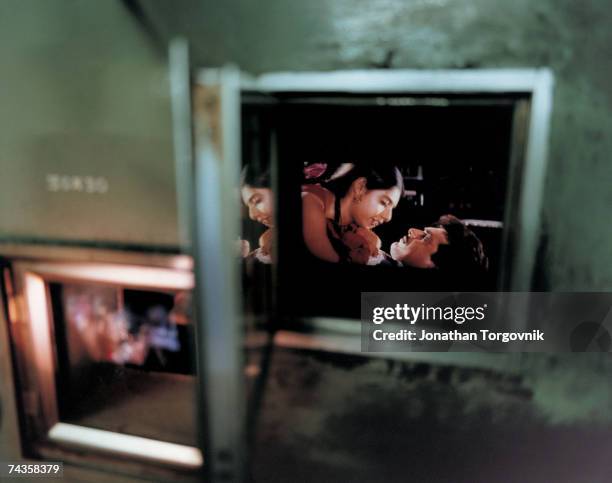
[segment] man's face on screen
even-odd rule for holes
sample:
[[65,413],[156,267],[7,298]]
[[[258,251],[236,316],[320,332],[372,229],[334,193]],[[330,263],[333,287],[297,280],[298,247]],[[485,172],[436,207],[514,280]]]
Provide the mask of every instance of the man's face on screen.
[[412,228],[408,230],[408,234],[398,241],[392,244],[390,249],[392,258],[404,264],[417,268],[434,268],[435,266],[431,258],[438,250],[439,246],[448,244],[448,237],[445,228],[428,227],[423,230]]

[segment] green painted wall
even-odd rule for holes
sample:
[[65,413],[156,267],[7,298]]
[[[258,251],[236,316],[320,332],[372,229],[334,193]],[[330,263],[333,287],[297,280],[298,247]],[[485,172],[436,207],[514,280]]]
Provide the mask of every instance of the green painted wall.
[[[88,0],[3,0],[0,6],[0,238],[10,237],[165,246],[177,244],[177,234],[170,102],[166,60],[121,2]],[[48,176],[58,174],[73,180],[80,175],[81,184],[57,191],[49,187]],[[105,179],[108,185],[105,193],[86,193],[82,185],[87,176]]]
[[548,175],[545,195],[544,222],[540,266],[536,279],[537,288],[556,290],[612,290],[612,134],[612,4],[607,0],[515,0],[269,0],[262,2],[247,0],[212,1],[208,0],[186,0],[179,3],[143,0],[148,13],[165,36],[183,32],[192,40],[196,65],[217,65],[232,61],[251,73],[285,70],[321,70],[367,68],[386,65],[395,68],[459,68],[550,67],[556,78]]

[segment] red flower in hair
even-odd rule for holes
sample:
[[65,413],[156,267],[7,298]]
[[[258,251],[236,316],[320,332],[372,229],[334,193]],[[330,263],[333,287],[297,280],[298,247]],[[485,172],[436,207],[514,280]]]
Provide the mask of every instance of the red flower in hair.
[[314,179],[318,178],[324,174],[327,169],[327,163],[314,163],[309,165],[304,168],[304,175],[306,179]]

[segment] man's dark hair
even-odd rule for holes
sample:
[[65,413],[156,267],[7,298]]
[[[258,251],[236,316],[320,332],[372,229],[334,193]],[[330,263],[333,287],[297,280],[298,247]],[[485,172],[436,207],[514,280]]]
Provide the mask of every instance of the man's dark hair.
[[443,272],[451,274],[453,278],[464,278],[468,280],[476,281],[482,278],[488,269],[488,259],[484,252],[483,244],[477,236],[460,220],[452,215],[443,215],[439,219],[433,226],[443,228],[447,231],[449,245],[440,245],[437,252],[432,256],[432,260],[438,269]]

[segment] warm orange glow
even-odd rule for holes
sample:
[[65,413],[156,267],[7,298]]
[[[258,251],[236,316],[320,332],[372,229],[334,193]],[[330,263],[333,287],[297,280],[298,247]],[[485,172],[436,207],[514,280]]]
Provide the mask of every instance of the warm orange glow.
[[109,283],[115,285],[149,288],[181,290],[191,290],[194,285],[194,278],[192,273],[172,269],[92,263],[80,263],[78,264],[38,264],[35,269],[38,274],[45,276],[74,279],[92,282]]
[[7,309],[10,323],[15,324],[19,321],[18,314],[16,303],[15,295],[13,285],[8,269],[5,269],[3,273],[4,279],[4,286],[6,291],[7,297]]
[[25,274],[25,290],[30,322],[34,362],[39,379],[38,384],[44,397],[42,402],[45,418],[49,423],[57,420],[55,383],[54,385],[54,372],[53,347],[51,339],[51,323],[47,304],[46,287],[44,280],[35,274]]

